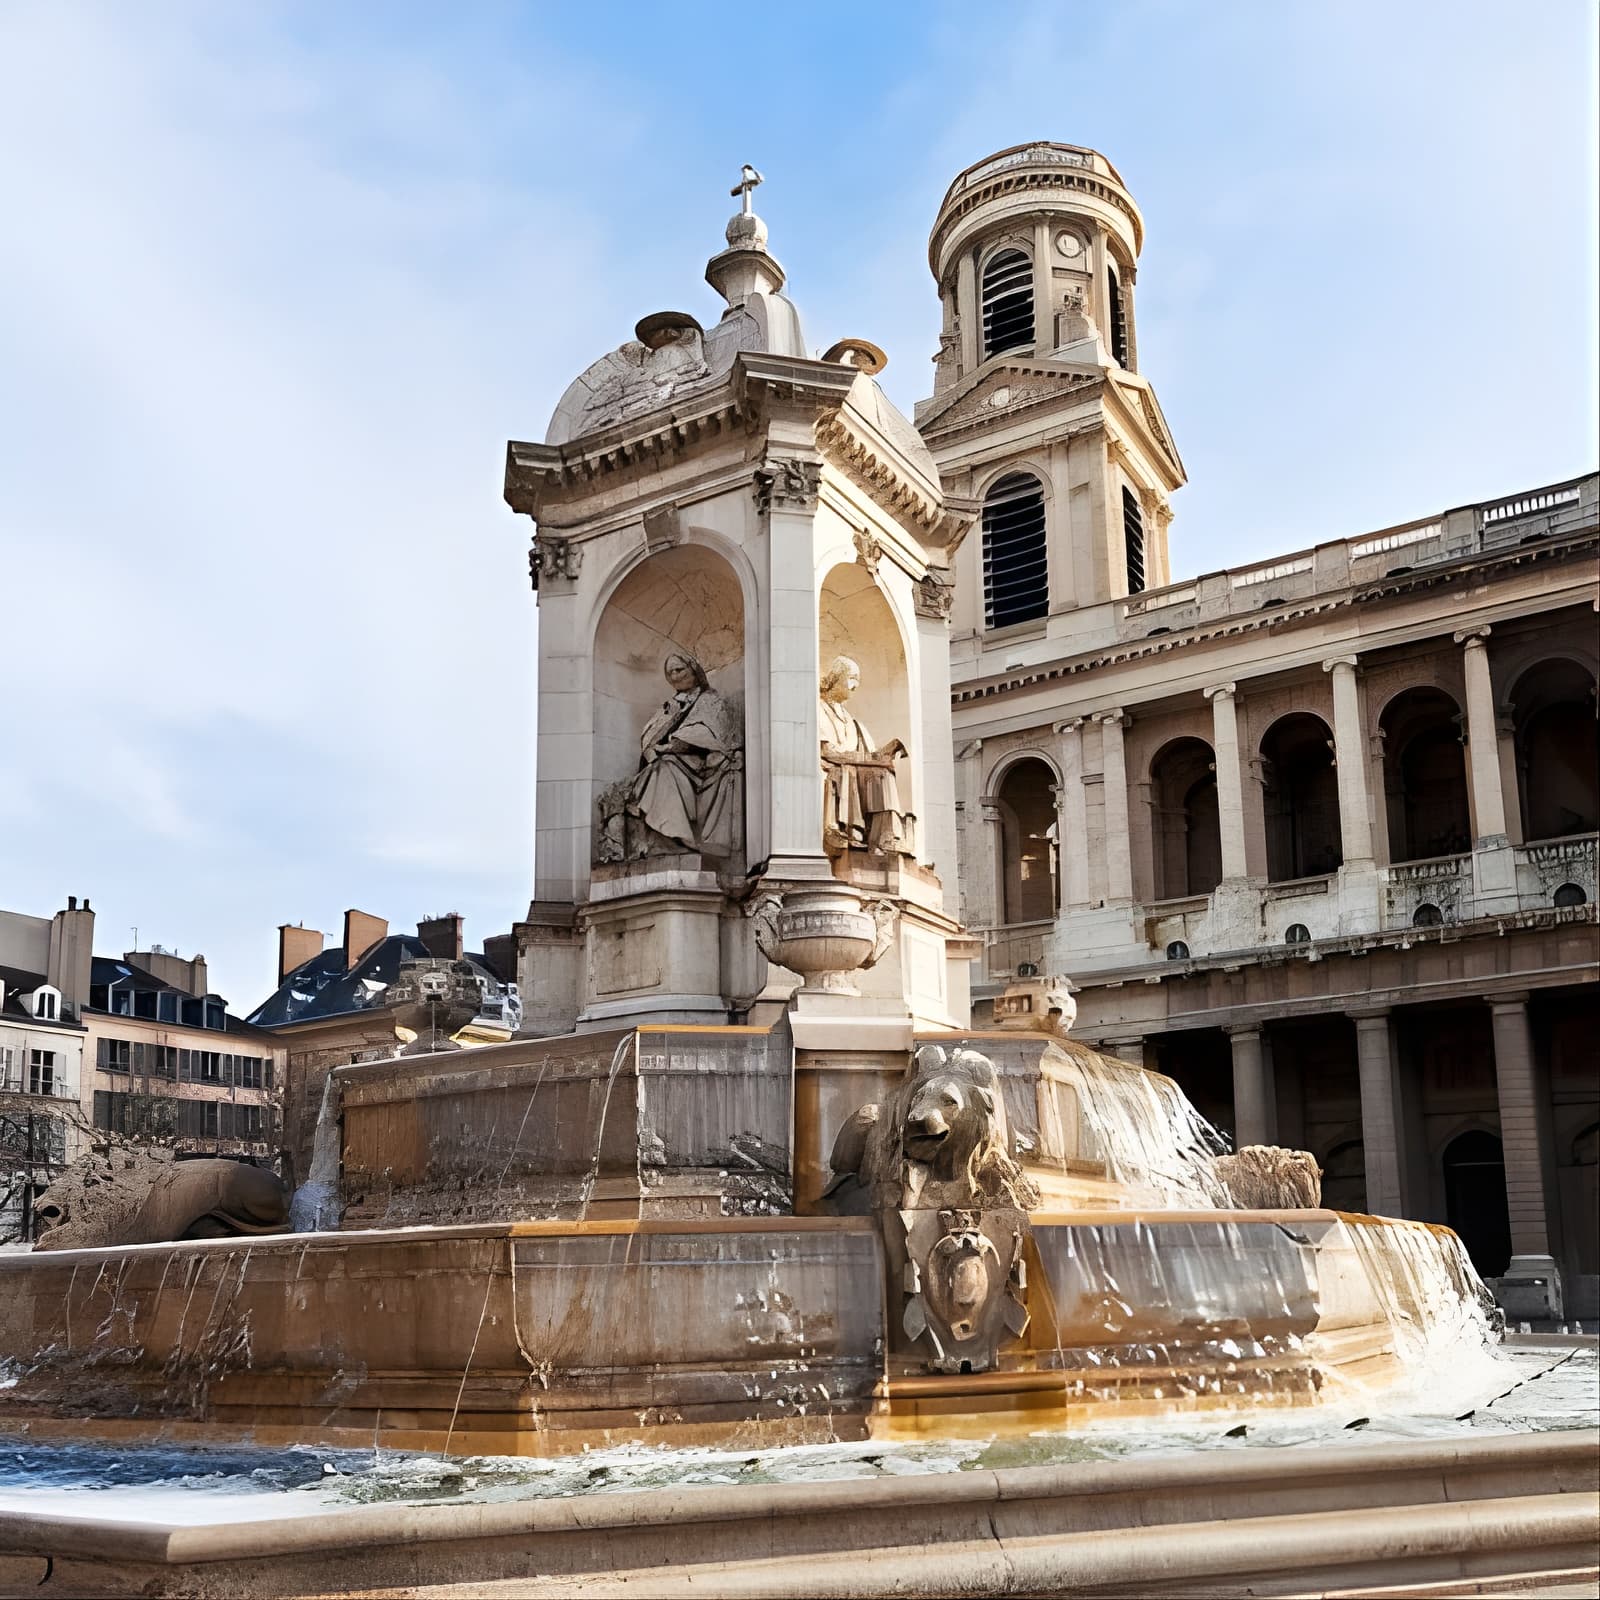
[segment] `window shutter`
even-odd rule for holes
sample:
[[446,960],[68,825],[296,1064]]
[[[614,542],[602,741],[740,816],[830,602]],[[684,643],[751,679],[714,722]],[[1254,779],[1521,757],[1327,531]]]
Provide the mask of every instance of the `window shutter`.
[[1122,489],[1122,498],[1125,541],[1125,553],[1128,594],[1142,593],[1146,586],[1144,533],[1140,503],[1134,492],[1125,485]]
[[983,573],[986,627],[994,629],[1046,616],[1049,608],[1048,566],[1043,492],[1038,480],[1026,473],[1013,473],[1001,478],[987,495],[983,510]]
[[984,354],[986,358],[1008,350],[1032,346],[1034,341],[1033,264],[1027,253],[1015,248],[998,251],[990,257],[983,270],[981,292]]

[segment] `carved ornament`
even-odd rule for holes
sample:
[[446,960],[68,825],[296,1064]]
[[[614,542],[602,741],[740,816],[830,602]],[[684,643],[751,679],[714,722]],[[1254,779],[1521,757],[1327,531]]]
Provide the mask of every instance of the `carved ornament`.
[[853,534],[853,543],[857,553],[855,563],[863,567],[876,581],[880,563],[884,553],[884,545],[874,536],[865,530],[859,530]]
[[785,509],[805,511],[814,510],[817,502],[822,470],[821,462],[789,458],[773,458],[754,472],[754,492],[758,513],[767,514],[774,506]]
[[544,581],[557,578],[574,580],[578,577],[582,556],[581,547],[568,539],[542,535],[537,535],[529,551],[529,571],[533,590],[538,591]]
[[954,587],[931,572],[917,581],[914,592],[914,602],[916,613],[920,616],[936,620],[948,621],[951,615],[954,597]]

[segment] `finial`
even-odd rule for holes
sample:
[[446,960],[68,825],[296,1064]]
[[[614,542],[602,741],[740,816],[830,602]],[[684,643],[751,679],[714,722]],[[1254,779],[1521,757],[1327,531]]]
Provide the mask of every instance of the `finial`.
[[730,196],[742,199],[742,214],[751,215],[753,210],[751,196],[753,189],[764,182],[763,176],[751,165],[745,162],[741,169],[741,181],[730,190]]

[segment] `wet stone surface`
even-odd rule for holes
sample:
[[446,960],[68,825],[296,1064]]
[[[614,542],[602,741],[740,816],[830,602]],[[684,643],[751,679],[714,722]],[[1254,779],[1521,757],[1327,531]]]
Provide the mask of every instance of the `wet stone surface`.
[[195,1524],[318,1513],[370,1504],[513,1500],[709,1484],[763,1484],[925,1474],[1279,1446],[1325,1449],[1341,1445],[1590,1427],[1600,1411],[1600,1360],[1593,1344],[1571,1349],[1520,1349],[1511,1344],[1474,1394],[1423,1384],[1401,1404],[1364,1412],[1358,1397],[1308,1410],[1222,1416],[1186,1426],[1120,1423],[992,1440],[872,1442],[735,1451],[634,1446],[555,1459],[420,1456],[401,1452],[147,1446],[134,1449],[34,1442],[19,1434],[0,1440],[0,1509],[136,1521]]

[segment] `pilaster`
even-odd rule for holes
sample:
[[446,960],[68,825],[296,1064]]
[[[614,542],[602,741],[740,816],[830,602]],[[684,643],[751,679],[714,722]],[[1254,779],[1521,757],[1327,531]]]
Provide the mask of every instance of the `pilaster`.
[[1216,765],[1223,879],[1244,879],[1248,874],[1242,769],[1240,760],[1235,683],[1230,682],[1208,688],[1203,692],[1213,707],[1213,747]]

